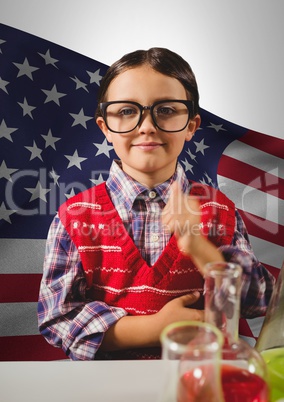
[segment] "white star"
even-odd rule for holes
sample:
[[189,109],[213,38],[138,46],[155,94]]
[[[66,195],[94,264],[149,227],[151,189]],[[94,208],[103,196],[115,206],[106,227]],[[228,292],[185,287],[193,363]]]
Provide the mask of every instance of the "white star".
[[73,79],[73,77],[69,77],[76,83],[76,90],[82,88],[86,91],[89,92],[87,88],[87,84],[86,84],[81,81],[75,76]]
[[30,161],[36,158],[36,157],[40,159],[42,162],[43,160],[41,156],[41,154],[42,150],[39,148],[37,146],[35,142],[36,141],[33,141],[33,145],[32,147],[28,146],[25,146],[25,148],[29,150],[31,152]]
[[7,179],[8,181],[12,182],[11,174],[19,170],[17,169],[8,168],[4,160],[3,160],[1,165],[0,168],[0,179],[3,178]]
[[189,148],[186,152],[190,157],[191,159],[197,163],[196,159],[196,155],[192,154]]
[[61,140],[61,138],[52,136],[52,132],[50,128],[47,135],[40,135],[44,138],[45,142],[45,147],[46,149],[49,145],[50,146],[56,150],[55,143],[60,140]]
[[204,144],[204,139],[203,139],[198,143],[199,142],[194,142],[194,143],[196,146],[196,152],[201,152],[204,156],[204,150],[210,147]]
[[69,114],[73,117],[74,121],[72,125],[72,127],[76,125],[80,124],[85,128],[87,128],[86,123],[86,121],[88,121],[94,118],[93,116],[86,116],[85,117],[84,112],[82,107],[80,111],[78,114],[70,113]]
[[96,185],[100,184],[105,181],[103,178],[102,174],[100,174],[98,178],[99,179],[90,179],[91,182]]
[[184,163],[185,168],[185,172],[189,170],[190,170],[190,171],[193,175],[193,169],[192,171],[193,165],[189,164],[188,160],[186,158],[185,161],[182,161],[183,165]]
[[53,170],[49,172],[50,177],[53,179],[54,183],[54,185],[58,185],[59,186],[58,180],[60,177],[61,176],[57,175],[54,169],[54,168],[51,169]]
[[66,198],[68,199],[74,196],[75,194],[74,188],[72,188],[69,194],[67,193],[65,193]]
[[44,54],[38,52],[39,55],[44,58],[45,62],[45,65],[49,65],[50,64],[57,68],[59,68],[54,64],[59,61],[58,60],[54,58],[52,58],[50,54],[50,50],[48,49],[46,53]]
[[81,167],[81,163],[88,158],[80,157],[79,158],[78,152],[79,151],[75,150],[74,154],[69,156],[70,155],[64,155],[69,161],[69,163],[67,167],[67,169],[73,166],[75,166],[79,169],[82,170]]
[[31,112],[37,107],[30,106],[27,102],[26,98],[24,98],[24,102],[22,103],[18,102],[18,104],[22,107],[23,111],[23,116],[28,115],[33,119],[32,113]]
[[[6,42],[5,40],[0,39],[0,45]],[[2,55],[2,51],[0,48],[0,52]]]
[[6,88],[6,87],[9,83],[10,82],[3,80],[0,76],[0,89],[1,89],[8,94],[8,92]]
[[105,154],[108,158],[110,158],[109,151],[113,149],[113,146],[111,146],[107,144],[107,141],[106,138],[102,144],[97,143],[93,143],[98,149],[98,150],[95,156],[97,156],[101,154]]
[[212,179],[211,178],[207,173],[208,172],[204,172],[204,175],[208,182],[208,183],[212,183]]
[[220,130],[224,131],[228,131],[222,127],[224,125],[222,124],[219,125],[213,124],[211,121],[209,126],[206,127],[215,129],[216,132],[219,132]]
[[18,130],[18,128],[8,128],[4,120],[5,119],[3,119],[0,126],[0,138],[5,138],[12,142],[13,142],[11,135],[14,131]]
[[24,61],[21,65],[21,63],[13,63],[19,70],[17,77],[17,78],[21,76],[25,75],[32,80],[33,80],[32,73],[38,69],[39,68],[30,66],[28,61],[26,57]]
[[47,103],[53,101],[58,105],[60,106],[59,99],[62,97],[66,96],[66,94],[58,92],[55,83],[51,90],[42,90],[46,95],[47,97],[44,103]]
[[91,72],[87,71],[87,72],[90,77],[90,83],[91,83],[95,82],[99,87],[100,85],[100,81],[102,78],[102,76],[98,73],[100,73],[100,69],[96,70],[95,72]]
[[0,220],[2,219],[6,221],[11,224],[10,215],[16,212],[16,210],[8,210],[5,205],[3,201],[0,207]]
[[46,194],[51,191],[50,189],[46,189],[42,187],[40,182],[39,180],[35,188],[25,188],[25,190],[26,190],[32,194],[30,199],[29,202],[30,202],[39,198],[40,199],[45,202],[47,202],[46,198]]

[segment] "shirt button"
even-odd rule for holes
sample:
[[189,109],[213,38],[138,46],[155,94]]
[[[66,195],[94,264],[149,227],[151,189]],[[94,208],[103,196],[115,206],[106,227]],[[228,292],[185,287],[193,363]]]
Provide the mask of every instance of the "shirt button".
[[151,199],[154,199],[156,196],[156,192],[154,191],[150,191],[149,194],[148,194]]
[[153,242],[157,242],[159,239],[159,235],[155,234],[152,234],[151,237],[151,241]]

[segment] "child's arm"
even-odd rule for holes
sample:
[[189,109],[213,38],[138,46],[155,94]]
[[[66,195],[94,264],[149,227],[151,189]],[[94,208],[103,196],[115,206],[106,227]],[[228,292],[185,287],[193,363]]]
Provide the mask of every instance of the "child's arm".
[[177,321],[190,320],[203,321],[204,317],[204,311],[188,308],[192,304],[200,297],[199,292],[193,292],[193,293],[176,298],[167,303],[160,311],[153,315],[133,316],[127,316],[123,317],[108,329],[104,336],[101,346],[101,349],[107,351],[145,347],[154,347],[160,345],[160,335],[162,331],[167,325]]

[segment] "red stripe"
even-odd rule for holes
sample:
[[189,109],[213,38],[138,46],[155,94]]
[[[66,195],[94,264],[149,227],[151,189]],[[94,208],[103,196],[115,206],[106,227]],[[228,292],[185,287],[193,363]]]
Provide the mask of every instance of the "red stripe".
[[253,147],[282,159],[284,152],[284,140],[276,137],[274,137],[253,131],[249,130],[247,133],[240,138],[238,140],[243,142]]
[[0,274],[0,302],[3,303],[31,302],[36,302],[38,299],[40,282],[41,280],[42,274]]
[[22,336],[0,337],[0,361],[41,361],[62,360],[67,358],[62,350],[54,347],[47,343],[43,336],[39,335],[32,335],[28,336]]
[[269,265],[266,263],[262,263],[267,270],[277,279],[280,271],[280,268],[277,268],[273,266]]
[[238,209],[246,225],[249,234],[256,237],[260,238],[264,240],[283,247],[284,245],[284,226],[261,218],[260,217],[242,210]]
[[225,177],[229,178],[233,180],[250,186],[264,192],[277,197],[284,200],[284,180],[276,176],[254,167],[246,163],[240,161],[234,158],[224,155],[223,154],[219,161],[218,170],[218,174]]

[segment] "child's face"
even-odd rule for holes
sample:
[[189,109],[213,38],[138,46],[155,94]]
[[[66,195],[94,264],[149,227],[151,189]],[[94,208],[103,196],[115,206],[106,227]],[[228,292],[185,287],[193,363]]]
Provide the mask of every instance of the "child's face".
[[[151,117],[150,112],[146,110],[138,127],[129,133],[121,134],[109,132],[102,117],[97,118],[97,123],[105,135],[108,141],[113,144],[114,149],[121,161],[123,170],[133,178],[149,187],[152,187],[168,179],[174,173],[178,156],[182,149],[185,141],[189,141],[200,124],[200,116],[198,115],[191,120],[188,125],[183,131],[174,133],[164,132],[155,127]],[[169,99],[186,100],[186,91],[182,84],[176,79],[162,74],[152,69],[148,66],[141,66],[123,72],[112,81],[107,92],[107,101],[124,100],[135,101],[144,106],[149,106],[158,100]]]

